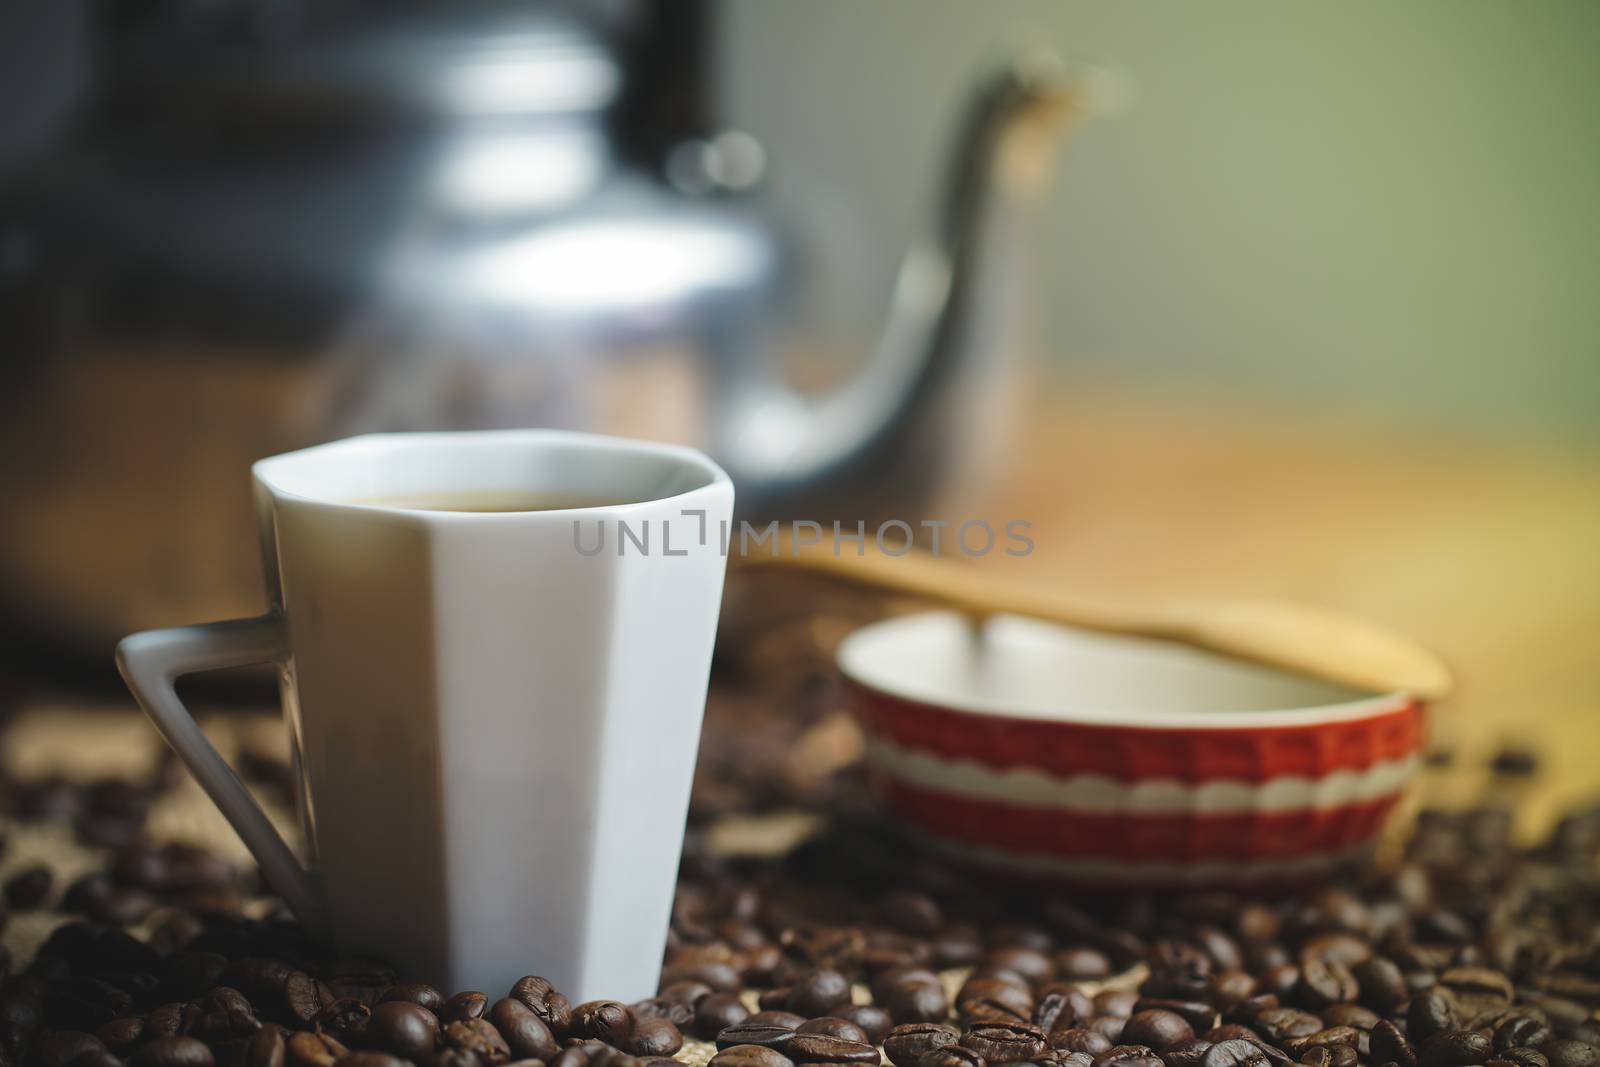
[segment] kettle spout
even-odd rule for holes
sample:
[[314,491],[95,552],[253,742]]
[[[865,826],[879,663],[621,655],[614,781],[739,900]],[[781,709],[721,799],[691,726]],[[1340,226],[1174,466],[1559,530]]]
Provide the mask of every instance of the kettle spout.
[[949,448],[943,396],[983,343],[980,289],[1009,249],[986,233],[1001,204],[1036,197],[1048,189],[1058,147],[1069,129],[1103,108],[1105,78],[1068,70],[1051,61],[1015,61],[985,81],[975,94],[956,137],[947,177],[931,228],[902,258],[887,315],[870,358],[850,382],[815,403],[787,393],[770,394],[743,411],[738,440],[758,513],[767,499],[814,516],[850,514],[851,519],[874,515],[883,486],[933,481],[940,465],[928,448]]

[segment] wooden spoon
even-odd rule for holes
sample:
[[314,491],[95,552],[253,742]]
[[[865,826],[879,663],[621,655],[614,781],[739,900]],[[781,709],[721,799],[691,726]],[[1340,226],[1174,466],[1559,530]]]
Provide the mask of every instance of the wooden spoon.
[[1447,697],[1454,684],[1449,670],[1434,653],[1404,636],[1341,613],[1284,602],[1261,600],[1190,600],[1138,605],[1066,595],[1055,590],[1000,581],[956,560],[913,551],[901,556],[856,552],[853,546],[839,546],[825,534],[820,542],[801,545],[791,539],[778,542],[775,554],[745,556],[741,565],[779,566],[804,570],[887,591],[929,598],[976,615],[1011,614],[1051,621],[1086,630],[1167,640],[1376,692],[1403,692],[1431,702]]

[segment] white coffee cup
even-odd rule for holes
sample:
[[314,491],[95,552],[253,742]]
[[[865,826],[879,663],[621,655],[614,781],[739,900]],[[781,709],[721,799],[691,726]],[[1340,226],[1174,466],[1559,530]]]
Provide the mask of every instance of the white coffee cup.
[[[139,702],[257,858],[265,877],[317,936],[329,937],[340,951],[388,960],[412,980],[500,995],[522,974],[543,973],[575,1002],[603,996],[630,1001],[654,994],[665,943],[723,583],[725,534],[735,494],[726,474],[690,449],[572,433],[532,431],[369,435],[262,460],[252,469],[271,612],[263,617],[141,633],[120,642],[118,664]],[[180,674],[259,662],[277,663],[308,853],[303,864],[196,725],[172,689]],[[440,494],[536,494],[609,501],[568,510],[478,512],[394,506],[393,502]]]

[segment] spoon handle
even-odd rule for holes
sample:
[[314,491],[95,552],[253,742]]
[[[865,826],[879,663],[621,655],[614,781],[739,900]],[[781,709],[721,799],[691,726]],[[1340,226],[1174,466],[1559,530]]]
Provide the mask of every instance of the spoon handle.
[[896,557],[846,551],[826,537],[814,544],[781,543],[775,555],[747,557],[744,563],[804,570],[883,591],[933,599],[975,615],[1014,614],[1105,633],[1170,641],[1375,692],[1404,692],[1423,699],[1438,700],[1449,694],[1453,685],[1449,669],[1432,652],[1412,640],[1361,619],[1328,610],[1268,600],[1198,600],[1140,604],[1063,595],[1047,588],[997,580],[976,568],[914,551]]

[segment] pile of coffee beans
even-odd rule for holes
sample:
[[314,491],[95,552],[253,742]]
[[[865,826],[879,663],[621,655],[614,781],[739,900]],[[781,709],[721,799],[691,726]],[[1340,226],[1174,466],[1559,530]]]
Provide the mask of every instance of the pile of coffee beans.
[[[60,886],[47,867],[18,869],[2,886],[5,908],[66,913],[34,958],[0,983],[0,1066],[59,1067],[640,1067],[713,1044],[715,1067],[892,1063],[893,1067],[1283,1067],[1600,1067],[1600,811],[1574,813],[1533,849],[1514,846],[1506,809],[1424,813],[1403,853],[1284,895],[1193,892],[1169,897],[1129,894],[1105,899],[984,884],[906,844],[856,808],[847,789],[826,807],[831,829],[780,858],[727,857],[710,849],[704,809],[691,821],[658,995],[630,1005],[607,1000],[576,1004],[534,975],[503,991],[439,991],[373,961],[329,958],[231,865],[195,846],[146,843],[142,814],[161,786],[78,785],[53,779],[7,787],[13,818],[65,820],[106,852],[105,868]],[[1496,761],[1501,777],[1531,774],[1526,758]]]
[[[668,973],[679,980],[763,985],[758,1012],[718,1032],[716,1066],[749,1067],[878,1062],[879,1050],[896,1067],[981,1067],[1004,1064],[1056,1067],[1357,1067],[1596,1067],[1600,1060],[1600,888],[1600,812],[1573,814],[1535,849],[1513,848],[1508,811],[1491,808],[1456,814],[1424,813],[1405,855],[1283,897],[1217,892],[1101,901],[976,887],[866,827],[844,830],[802,848],[775,872],[702,858],[686,868]],[[868,986],[871,1004],[855,1003],[843,992],[855,980]],[[966,975],[950,998],[940,976],[956,967]],[[727,1003],[715,1002],[702,1030],[727,1021]]]

